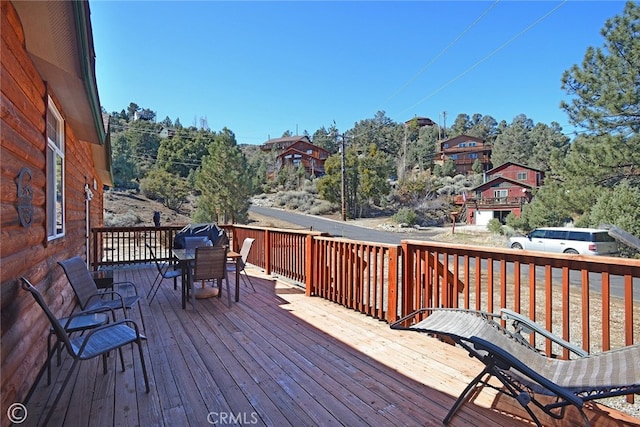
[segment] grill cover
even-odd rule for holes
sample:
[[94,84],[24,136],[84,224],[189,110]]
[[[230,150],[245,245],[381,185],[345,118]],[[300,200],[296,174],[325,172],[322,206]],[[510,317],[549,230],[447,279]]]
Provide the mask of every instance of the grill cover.
[[229,240],[225,231],[213,223],[204,223],[202,224],[191,224],[186,226],[177,233],[174,239],[174,243],[173,245],[175,249],[185,249],[185,237],[207,237],[212,242],[213,246],[224,246],[229,244]]

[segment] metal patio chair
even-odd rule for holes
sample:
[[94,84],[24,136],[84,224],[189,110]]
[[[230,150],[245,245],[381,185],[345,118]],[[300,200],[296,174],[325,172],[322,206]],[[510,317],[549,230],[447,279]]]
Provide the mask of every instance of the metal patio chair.
[[147,338],[140,333],[138,326],[134,321],[127,319],[111,323],[88,330],[83,335],[73,338],[69,336],[68,328],[76,317],[86,315],[86,313],[77,313],[67,318],[64,325],[55,317],[39,292],[26,278],[20,277],[21,285],[24,290],[30,292],[47,317],[58,339],[73,359],[73,363],[69,369],[59,390],[45,418],[43,425],[47,424],[53,412],[79,361],[92,359],[99,356],[103,356],[103,373],[107,374],[107,365],[106,358],[108,353],[113,350],[118,350],[121,363],[122,371],[125,371],[125,367],[122,349],[127,344],[136,343],[138,347],[141,366],[147,392],[151,391],[148,378],[142,346],[142,340]]
[[162,265],[155,255],[154,251],[148,242],[144,242],[155,264],[158,273],[147,295],[149,305],[151,304],[157,293],[164,279],[173,279],[174,286],[174,290],[177,290],[177,278],[181,276],[182,272],[178,269],[173,269],[171,264]]
[[229,309],[231,306],[231,295],[226,266],[227,248],[223,247],[202,246],[195,249],[195,255],[194,270],[190,286],[193,309],[195,310],[195,289],[194,282],[201,281],[213,280],[217,282],[218,286],[218,292],[217,296],[221,298],[222,284],[223,279],[226,283],[228,303]]
[[[494,320],[502,318],[499,314],[460,309],[426,308],[417,311],[393,323],[390,328],[416,331],[450,339],[486,365],[463,391],[443,421],[447,425],[457,411],[479,387],[486,386],[495,388],[500,392],[513,397],[525,409],[536,424],[542,425],[529,406],[530,402],[554,419],[563,418],[566,407],[572,405],[577,408],[586,426],[591,424],[583,409],[583,404],[594,399],[640,393],[640,344],[594,354],[587,354],[579,348],[573,359],[563,360],[551,357],[537,350],[518,332],[511,332]],[[512,316],[513,312],[505,311],[502,317],[514,321],[518,330],[536,329],[535,323],[521,315]],[[575,345],[566,346],[566,341],[545,330],[545,337],[574,353]],[[497,378],[505,387],[497,388],[487,383],[491,377]],[[551,396],[556,399],[550,401],[539,399],[538,395]]]
[[[240,277],[247,286],[247,280],[254,292],[256,291],[254,286],[245,270],[246,262],[251,249],[253,244],[255,240],[254,238],[245,238],[239,252],[241,256],[239,261],[238,274],[243,273]],[[227,264],[227,268],[228,272],[236,272],[236,261]]]
[[82,258],[76,256],[66,260],[57,262],[62,268],[77,297],[81,310],[85,311],[90,310],[105,309],[122,310],[124,317],[128,317],[128,312],[136,303],[138,306],[143,327],[145,328],[140,302],[141,297],[138,295],[137,288],[132,282],[122,282],[114,283],[114,288],[123,289],[126,287],[132,288],[136,294],[131,296],[123,296],[119,291],[100,291],[97,286],[85,264]]

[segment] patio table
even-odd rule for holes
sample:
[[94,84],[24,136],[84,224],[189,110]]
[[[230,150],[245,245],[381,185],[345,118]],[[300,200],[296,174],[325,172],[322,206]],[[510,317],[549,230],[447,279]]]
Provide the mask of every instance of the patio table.
[[[182,272],[181,288],[182,294],[181,293],[182,308],[186,309],[187,292],[190,286],[191,288],[192,278],[191,265],[195,259],[195,248],[191,249],[172,249],[172,255],[177,260]],[[241,255],[237,252],[233,251],[227,251],[227,259],[231,260],[235,260],[236,264],[235,285],[235,301],[239,302],[239,268],[241,259]]]

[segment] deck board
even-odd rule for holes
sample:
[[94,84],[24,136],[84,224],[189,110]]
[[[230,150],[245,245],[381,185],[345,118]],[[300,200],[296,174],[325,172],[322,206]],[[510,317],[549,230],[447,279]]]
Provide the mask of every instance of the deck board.
[[[300,288],[263,275],[256,270],[253,280],[257,293],[241,284],[241,300],[227,308],[226,297],[196,301],[196,312],[188,302],[186,311],[181,309],[180,290],[174,290],[171,280],[164,282],[152,304],[142,303],[147,339],[143,346],[151,388],[146,394],[136,345],[124,350],[126,370],[122,372],[115,353],[108,358],[108,373],[103,376],[101,359],[83,362],[57,407],[50,426],[113,426],[117,425],[172,426],[200,426],[215,422],[226,425],[310,426],[316,425],[439,426],[457,396],[471,379],[483,368],[463,350],[413,332],[391,330],[386,323],[319,298],[307,297]],[[450,425],[532,425],[525,413],[512,401],[489,389],[483,390],[454,417]],[[39,417],[52,401],[51,391],[59,386],[70,362],[66,356],[60,368],[53,362],[53,385],[46,387],[46,375],[42,376],[27,403],[29,414],[25,426],[36,426]],[[151,268],[116,269],[116,280],[131,280],[138,284],[140,293],[145,296],[157,272]],[[640,421],[614,412],[609,416],[589,411],[600,425],[621,425],[618,417],[630,425],[640,425]],[[554,421],[541,414],[544,425],[581,425],[576,411],[570,412],[564,421]],[[140,324],[140,315],[135,308],[130,316]]]

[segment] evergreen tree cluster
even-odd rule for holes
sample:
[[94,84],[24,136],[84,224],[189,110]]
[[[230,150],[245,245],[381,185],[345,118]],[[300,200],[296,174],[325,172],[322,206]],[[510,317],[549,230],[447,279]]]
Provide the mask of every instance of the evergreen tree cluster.
[[[508,123],[483,114],[458,114],[450,128],[419,126],[417,118],[404,123],[394,122],[381,110],[371,118],[357,121],[351,129],[340,131],[334,123],[316,130],[310,138],[313,143],[329,151],[331,155],[325,162],[325,176],[319,177],[307,176],[303,168],[280,168],[276,161],[277,152],[264,152],[252,145],[239,146],[232,131],[226,128],[218,132],[209,129],[204,118],[197,126],[183,127],[178,118],[157,121],[153,111],[133,103],[123,110],[111,114],[113,169],[116,186],[127,188],[138,188],[173,208],[179,208],[189,194],[197,196],[196,221],[246,222],[250,196],[259,192],[301,189],[313,181],[320,197],[336,205],[341,202],[342,160],[341,147],[345,149],[345,197],[349,217],[361,217],[376,207],[401,206],[419,209],[435,205],[428,202],[446,194],[458,194],[480,183],[482,170],[480,161],[473,164],[474,176],[447,181],[456,174],[454,161],[435,162],[442,141],[462,134],[480,138],[492,145],[492,165],[515,162],[546,172],[546,181],[519,218],[509,217],[508,224],[526,231],[542,225],[559,225],[572,221],[578,225],[595,226],[607,222],[640,236],[640,134],[640,5],[629,1],[622,14],[607,21],[602,31],[604,46],[588,48],[582,64],[573,66],[559,77],[559,83],[569,97],[560,103],[571,123],[582,131],[571,141],[558,123],[535,123],[523,113]],[[282,136],[293,136],[288,129]]]

